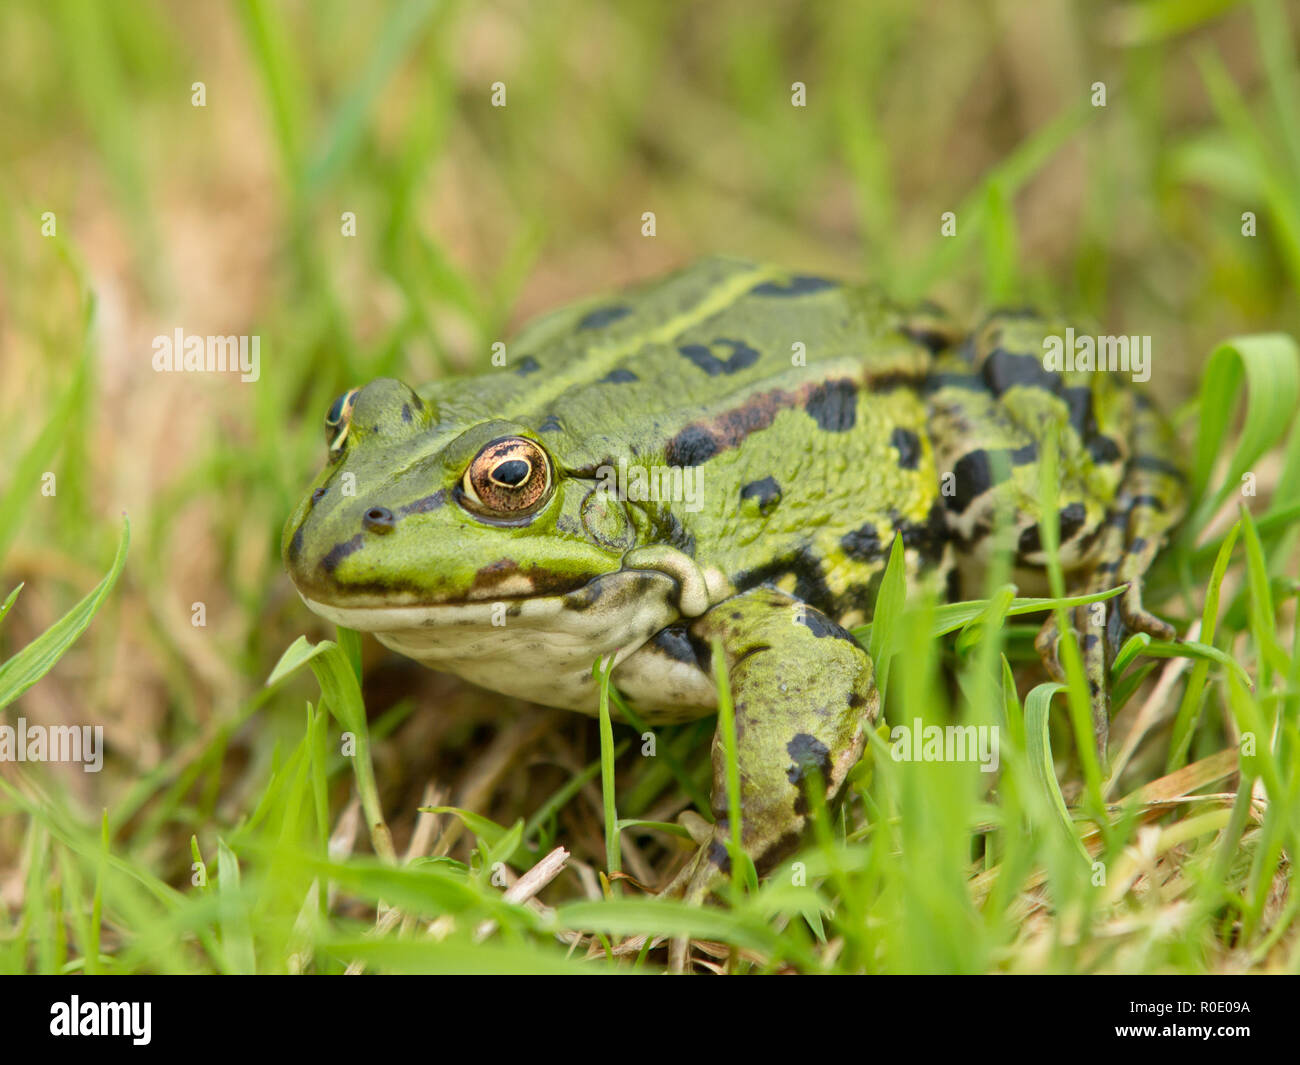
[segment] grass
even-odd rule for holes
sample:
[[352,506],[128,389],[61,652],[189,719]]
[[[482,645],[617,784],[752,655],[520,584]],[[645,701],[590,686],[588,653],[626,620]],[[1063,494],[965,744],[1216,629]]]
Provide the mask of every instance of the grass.
[[[0,403],[10,434],[0,474],[0,685],[4,722],[104,724],[105,768],[0,763],[0,972],[581,972],[663,968],[663,939],[694,937],[700,966],[736,972],[1276,972],[1300,970],[1300,905],[1293,862],[1300,834],[1300,643],[1296,623],[1300,478],[1296,336],[1300,321],[1300,118],[1295,18],[1279,2],[1178,4],[1027,6],[1012,23],[981,5],[768,5],[430,4],[101,5],[17,0],[0,13],[0,350]],[[857,633],[876,661],[887,713],[839,811],[821,813],[803,850],[761,883],[739,878],[720,905],[696,909],[649,897],[690,845],[679,812],[708,813],[710,721],[652,731],[520,705],[411,666],[306,614],[279,569],[278,529],[323,456],[319,420],[335,394],[380,374],[417,381],[487,364],[490,346],[530,314],[716,250],[881,281],[902,297],[936,296],[966,319],[994,301],[1037,302],[1157,340],[1151,391],[1179,421],[1198,501],[1150,579],[1147,602],[1179,625],[1183,643],[1130,640],[1117,660],[1110,765],[1090,759],[1078,662],[1066,687],[1044,682],[1024,615],[1067,603],[1021,597],[997,563],[980,600],[932,604],[890,571],[872,624]],[[149,339],[176,328],[263,336],[263,375],[256,384],[152,372]],[[892,759],[890,725],[1001,725],[1000,767]],[[492,82],[506,83],[508,106],[489,105]],[[640,236],[642,212],[656,212],[657,237]],[[806,83],[808,107],[791,107],[792,82]],[[956,236],[938,236],[942,212],[955,211]]]

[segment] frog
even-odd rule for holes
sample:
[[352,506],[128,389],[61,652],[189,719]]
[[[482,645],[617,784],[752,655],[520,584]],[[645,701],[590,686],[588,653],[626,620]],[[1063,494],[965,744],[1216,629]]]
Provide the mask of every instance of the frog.
[[440,378],[417,389],[386,377],[344,392],[325,415],[328,462],[285,524],[281,552],[289,576],[308,609],[422,663],[508,696],[595,715],[602,704],[598,662],[635,716],[654,729],[719,713],[719,671],[726,673],[739,778],[739,833],[729,823],[726,740],[713,735],[712,821],[665,893],[700,902],[731,874],[733,834],[760,876],[797,850],[817,801],[838,803],[882,712],[873,661],[850,630],[869,622],[891,551],[900,550],[908,587],[951,598],[960,594],[1000,536],[1012,547],[1018,579],[1040,577],[1048,561],[1040,531],[1042,455],[1053,447],[1060,562],[1072,595],[1124,589],[1097,609],[1076,609],[1064,634],[1050,617],[1035,642],[1051,675],[1063,679],[1060,651],[1065,636],[1080,641],[1098,744],[1104,752],[1109,720],[1107,666],[1125,632],[1175,639],[1174,627],[1143,607],[1143,577],[1184,509],[1185,478],[1176,437],[1147,395],[1119,374],[1047,368],[1044,346],[1069,326],[1061,317],[1022,308],[996,309],[966,330],[933,302],[899,303],[878,284],[849,282],[731,257],[709,257],[665,276],[553,311],[525,325],[504,348],[504,364],[476,374]]

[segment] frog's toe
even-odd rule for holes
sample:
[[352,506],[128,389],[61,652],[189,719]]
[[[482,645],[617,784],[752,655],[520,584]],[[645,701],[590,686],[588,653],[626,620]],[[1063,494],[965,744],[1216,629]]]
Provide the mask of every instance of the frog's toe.
[[[670,884],[659,893],[659,897],[673,899],[696,905],[702,905],[717,887],[723,883],[730,868],[730,859],[723,841],[723,826],[716,826],[709,841],[702,844]],[[678,937],[671,941],[669,947],[669,968],[672,973],[687,972],[690,948],[689,937]]]
[[1035,639],[1035,647],[1049,675],[1059,683],[1065,683],[1065,676],[1059,655],[1061,634],[1054,615],[1049,615]]
[[1121,597],[1119,610],[1125,627],[1132,633],[1144,633],[1159,641],[1171,642],[1177,640],[1177,631],[1172,625],[1148,612],[1143,606],[1141,588],[1139,581],[1134,581]]
[[729,866],[725,861],[726,851],[713,826],[709,826],[709,834],[702,840],[695,832],[691,832],[698,845],[691,857],[668,884],[658,892],[658,897],[699,904],[703,902],[717,885],[721,883]]

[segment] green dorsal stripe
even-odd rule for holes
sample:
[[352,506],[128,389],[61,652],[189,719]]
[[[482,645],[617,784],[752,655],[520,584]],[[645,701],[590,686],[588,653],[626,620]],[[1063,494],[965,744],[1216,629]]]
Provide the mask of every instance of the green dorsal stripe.
[[780,273],[770,268],[760,267],[727,278],[709,290],[702,299],[688,310],[666,321],[653,330],[605,347],[594,346],[585,353],[584,357],[538,381],[535,387],[517,395],[498,416],[506,419],[521,420],[541,409],[572,388],[587,384],[620,365],[628,356],[648,344],[668,344],[696,325],[730,306],[757,284],[779,277]]

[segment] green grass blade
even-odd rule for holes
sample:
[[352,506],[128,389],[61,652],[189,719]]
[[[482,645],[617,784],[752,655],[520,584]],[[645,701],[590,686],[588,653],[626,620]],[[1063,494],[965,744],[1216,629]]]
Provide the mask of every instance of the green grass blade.
[[[609,705],[610,679],[614,658],[610,656],[604,663],[597,662],[594,668],[600,687],[599,718],[602,793],[605,830],[606,864],[609,875],[621,871],[620,834],[617,827],[614,745]],[[617,893],[618,885],[611,885],[611,889]]]
[[240,974],[252,974],[256,972],[256,960],[253,940],[247,917],[246,904],[240,892],[240,872],[238,860],[224,840],[218,838],[218,893],[228,905],[221,921],[221,934],[228,972]]
[[[1292,426],[1300,400],[1300,356],[1294,339],[1284,334],[1276,333],[1234,338],[1215,347],[1206,366],[1200,391],[1199,428],[1194,454],[1192,495],[1202,503],[1188,525],[1192,535],[1231,492],[1240,488],[1242,480],[1267,449],[1277,443]],[[1223,483],[1214,494],[1207,494],[1209,479],[1223,447],[1234,405],[1227,397],[1234,397],[1244,381],[1246,392],[1246,413],[1242,435],[1229,462]]]
[[1043,797],[1048,801],[1055,812],[1059,827],[1065,832],[1073,846],[1087,863],[1091,864],[1091,858],[1075,830],[1056,777],[1050,742],[1049,723],[1051,700],[1056,693],[1065,690],[1065,685],[1053,682],[1038,685],[1028,693],[1024,706],[1025,734],[1026,749],[1035,780]]
[[0,607],[0,621],[2,621],[12,608],[23,588],[23,583],[19,583],[12,591]]
[[351,759],[359,796],[368,820],[368,826],[376,853],[390,861],[396,860],[388,828],[382,813],[370,750],[370,735],[359,680],[349,657],[337,643],[324,640],[314,646],[301,636],[282,655],[267,680],[267,686],[277,684],[305,664],[309,665],[315,675],[325,701],[346,732],[352,733],[356,751]]
[[905,558],[901,535],[896,533],[877,594],[872,623],[867,634],[869,655],[874,666],[876,686],[880,693],[882,708],[885,704],[891,662],[895,649],[891,635],[898,631],[906,596]]
[[0,709],[6,707],[48,672],[86,629],[113,588],[124,566],[130,542],[130,525],[124,516],[122,531],[115,558],[108,572],[98,585],[63,617],[0,667]]
[[396,70],[420,43],[423,30],[437,7],[436,0],[408,0],[389,11],[381,31],[380,38],[356,84],[346,96],[322,139],[322,146],[304,175],[305,193],[310,198],[355,157],[361,142],[366,116],[383,88],[392,78]]
[[5,557],[24,517],[31,509],[23,503],[40,490],[41,473],[48,469],[63,442],[69,435],[72,420],[78,413],[92,360],[91,335],[95,302],[88,296],[83,314],[83,351],[70,382],[53,406],[52,411],[41,431],[15,463],[6,465],[11,475],[8,487],[0,497],[0,560]]

